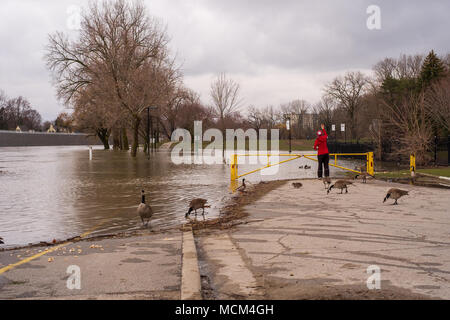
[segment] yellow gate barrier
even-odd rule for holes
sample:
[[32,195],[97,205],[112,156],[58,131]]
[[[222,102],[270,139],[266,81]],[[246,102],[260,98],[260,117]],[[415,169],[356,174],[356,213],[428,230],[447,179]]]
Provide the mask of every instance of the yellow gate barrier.
[[[250,154],[245,154],[239,155],[234,153],[231,157],[230,169],[231,173],[231,182],[238,180],[240,178],[262,170],[267,168],[298,159],[302,157],[317,162],[318,160],[312,157],[317,157],[317,154]],[[240,175],[238,173],[238,157],[251,157],[254,156],[259,157],[263,156],[267,156],[268,160],[267,165],[265,166]],[[338,165],[338,156],[366,156],[367,161],[366,163],[367,173],[373,176],[375,172],[374,169],[374,159],[373,152],[366,153],[342,153],[330,154],[330,158],[334,158],[334,163],[330,162],[329,165],[341,169],[356,173],[361,173],[361,171],[355,170]],[[272,164],[270,162],[270,157],[274,156],[281,157],[290,157],[289,159]]]
[[416,171],[416,158],[415,154],[411,154],[410,157],[410,168],[411,176],[414,176]]

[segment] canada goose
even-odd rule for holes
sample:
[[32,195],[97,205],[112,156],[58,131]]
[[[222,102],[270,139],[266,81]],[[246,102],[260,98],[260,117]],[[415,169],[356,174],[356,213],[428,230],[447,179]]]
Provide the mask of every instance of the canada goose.
[[141,192],[141,202],[138,207],[137,210],[138,213],[141,218],[143,225],[144,223],[144,219],[147,219],[147,222],[144,224],[147,226],[151,217],[152,217],[153,213],[152,209],[149,205],[145,203],[145,192],[143,189]]
[[341,194],[343,193],[343,189],[347,190],[346,191],[347,194],[348,192],[347,186],[348,188],[348,186],[353,184],[354,183],[349,181],[343,180],[338,180],[332,185],[328,188],[328,189],[327,193],[328,195],[332,188],[342,189],[341,190]]
[[299,166],[299,169],[304,169],[304,166]]
[[196,210],[200,209],[204,209],[203,210],[202,214],[204,215],[204,212],[205,208],[209,207],[211,207],[206,205],[207,201],[206,199],[196,198],[191,201],[189,205],[189,209],[187,213],[185,214],[185,218],[187,218],[193,210],[194,211],[196,216],[197,214]]
[[236,191],[243,192],[244,192],[246,188],[245,179],[245,177],[242,181],[242,185],[237,188]]
[[407,191],[395,188],[393,188],[388,191],[386,196],[384,199],[383,203],[386,202],[387,199],[391,198],[395,200],[396,201],[392,204],[394,205],[398,205],[398,204],[397,200],[403,196],[408,195],[409,195],[409,191]]
[[366,183],[367,179],[368,176],[369,178],[369,176],[373,178],[374,178],[374,176],[369,174],[368,172],[362,172],[361,174],[357,174],[354,179],[356,180],[360,175],[362,178],[363,183]]
[[0,239],[0,244],[4,244],[3,238],[1,236]]
[[332,182],[330,177],[324,177],[326,178],[322,178],[324,179],[322,180],[326,190],[327,189],[330,187],[331,183]]
[[305,165],[304,168],[306,170],[311,169],[311,166]]
[[301,188],[302,187],[302,183],[292,183],[292,186],[297,189]]

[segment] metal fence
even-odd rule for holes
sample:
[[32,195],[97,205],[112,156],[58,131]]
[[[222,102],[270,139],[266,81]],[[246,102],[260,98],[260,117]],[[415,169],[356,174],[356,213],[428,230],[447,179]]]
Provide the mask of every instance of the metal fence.
[[432,154],[433,152],[433,157],[435,165],[449,165],[450,167],[450,136],[446,137],[435,137],[434,140]]

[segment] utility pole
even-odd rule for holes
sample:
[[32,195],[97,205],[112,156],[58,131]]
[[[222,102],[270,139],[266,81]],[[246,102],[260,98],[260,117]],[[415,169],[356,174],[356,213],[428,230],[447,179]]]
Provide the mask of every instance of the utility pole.
[[447,146],[448,160],[448,164],[450,167],[450,135],[448,135]]
[[157,109],[157,107],[153,106],[148,106],[147,109],[147,142],[148,144],[147,149],[148,155],[148,159],[150,159],[150,148],[153,147],[151,142],[151,138],[153,138],[150,133],[152,133],[153,136],[154,134],[154,132],[152,132],[152,118],[150,113],[150,109]]
[[147,107],[147,151],[148,159],[150,159],[150,107]]
[[436,167],[437,165],[437,155],[438,139],[437,135],[435,135],[434,140],[434,163]]

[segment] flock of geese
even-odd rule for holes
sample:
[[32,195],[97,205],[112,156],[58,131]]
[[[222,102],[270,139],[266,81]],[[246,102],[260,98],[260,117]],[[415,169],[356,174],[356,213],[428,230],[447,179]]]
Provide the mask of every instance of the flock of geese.
[[[150,205],[146,203],[145,192],[143,189],[141,192],[141,202],[137,208],[137,212],[141,220],[143,225],[147,227],[153,215],[153,211]],[[348,193],[348,187],[354,183],[347,180],[338,180],[332,184],[331,178],[325,176],[322,180],[328,195],[333,188],[341,190],[341,194],[343,194],[344,188],[346,193]],[[202,216],[205,212],[205,208],[210,208],[206,199],[196,198],[191,200],[188,206],[188,210],[184,217],[187,219],[192,212],[197,216],[197,210],[202,209]],[[408,195],[408,191],[396,188],[392,188],[388,190],[383,202],[383,203],[390,199],[396,200],[392,205],[398,205],[398,199],[404,196]],[[355,180],[361,176],[363,183],[366,183],[368,177],[374,177],[366,172],[364,172],[355,176]],[[235,190],[241,193],[245,193],[246,186],[245,177],[242,181],[242,185]],[[300,182],[291,183],[295,189],[299,189],[303,186]],[[4,240],[0,236],[0,244],[4,244]],[[301,169],[308,169],[311,167],[305,168],[308,166],[302,166]]]
[[[137,208],[137,212],[141,219],[143,225],[148,226],[149,221],[153,215],[153,211],[150,205],[146,203],[145,195],[145,191],[143,189],[141,192],[141,202]],[[188,218],[193,211],[196,217],[197,215],[197,210],[202,209],[202,216],[205,212],[205,208],[211,207],[207,203],[207,199],[198,198],[194,198],[196,199],[191,200],[189,204],[187,213],[185,214],[185,218]],[[245,181],[244,183],[244,189],[245,187]]]
[[[141,190],[141,202],[138,206],[137,211],[141,219],[144,226],[148,226],[149,221],[153,215],[153,209],[145,202],[145,191]],[[330,177],[324,177],[322,180],[328,195],[332,189],[341,189],[340,195],[345,189],[345,193],[348,193],[348,186],[355,184],[351,181],[347,180],[338,180],[333,183]],[[188,218],[193,211],[196,217],[197,215],[197,210],[202,209],[202,216],[205,212],[205,208],[211,207],[207,203],[207,199],[197,198],[191,200],[188,206],[188,210],[184,218]],[[396,188],[392,188],[388,190],[383,202],[383,203],[390,199],[396,200],[392,205],[398,205],[398,199],[408,194],[408,191]],[[367,183],[367,177],[375,177],[366,172],[362,172],[354,177],[355,180],[361,177],[363,184]],[[245,193],[246,187],[245,177],[241,185],[235,190],[241,193]],[[294,188],[299,189],[303,186],[301,182],[295,182],[291,184]],[[300,169],[311,169],[310,166],[305,165],[298,168]],[[0,242],[1,244],[1,237]]]
[[[322,180],[328,195],[333,188],[341,190],[340,194],[343,194],[344,188],[346,193],[348,193],[348,186],[355,184],[348,180],[337,180],[333,185],[330,177],[326,177],[322,179]],[[398,205],[398,199],[404,196],[409,195],[409,191],[404,190],[396,188],[392,188],[388,190],[383,202],[384,203],[389,199],[395,200],[393,205]],[[362,173],[355,176],[354,179],[358,179],[358,176],[362,178],[363,183],[367,183],[367,178],[370,177],[374,178],[375,177],[366,172],[362,172]],[[291,184],[294,188],[298,189],[302,187],[302,183],[296,182]]]

